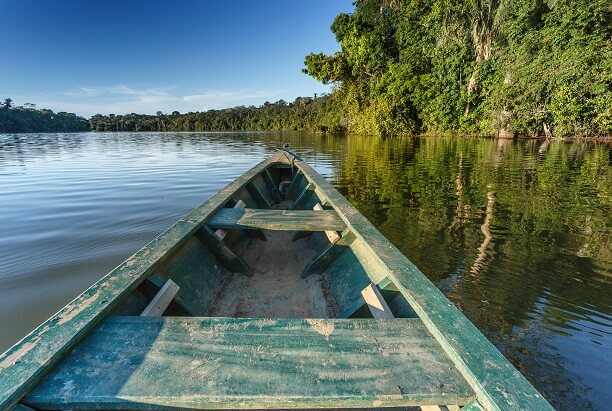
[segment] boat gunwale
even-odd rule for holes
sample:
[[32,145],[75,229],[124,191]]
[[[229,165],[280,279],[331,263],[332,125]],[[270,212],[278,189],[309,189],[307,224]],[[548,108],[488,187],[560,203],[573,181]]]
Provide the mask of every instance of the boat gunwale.
[[199,229],[213,213],[224,206],[241,189],[251,182],[256,176],[269,167],[278,164],[287,164],[286,156],[280,152],[262,161],[227,185],[201,205],[190,212],[134,254],[93,284],[11,347],[0,355],[0,409],[11,409],[49,372],[99,323],[111,312],[127,294],[134,290],[168,257]]
[[386,277],[393,282],[443,349],[474,391],[478,401],[486,410],[553,410],[552,406],[486,337],[423,273],[341,194],[323,177],[304,161],[295,155],[295,165],[314,186],[318,193],[324,193],[325,199],[345,222],[348,228],[376,259],[379,267],[384,268]]

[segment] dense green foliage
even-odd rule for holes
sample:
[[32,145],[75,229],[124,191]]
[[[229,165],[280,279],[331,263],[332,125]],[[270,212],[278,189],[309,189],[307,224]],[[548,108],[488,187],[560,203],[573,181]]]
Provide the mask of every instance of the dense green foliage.
[[43,109],[37,110],[33,104],[27,104],[15,107],[11,99],[7,98],[0,105],[0,133],[33,132],[71,132],[86,131],[91,129],[87,120],[72,113],[61,112],[57,113],[47,109]]
[[306,57],[304,72],[325,83],[336,84],[335,94],[346,115],[340,124],[351,131],[381,134],[393,134],[409,132],[444,132],[546,134],[548,129],[555,135],[606,135],[612,133],[612,23],[612,3],[605,0],[458,0],[356,0],[354,13],[338,15],[331,27],[342,49],[333,55],[311,54]]
[[[182,114],[176,111],[171,114],[143,115],[135,114],[119,115],[111,114],[107,116],[97,115],[93,116],[90,121],[92,129],[98,131],[199,131],[222,130],[313,130],[339,132],[344,131],[340,125],[342,122],[336,109],[334,96],[324,96],[319,98],[301,97],[296,98],[294,102],[288,103],[282,100],[272,103],[266,102],[261,107],[249,106],[242,106],[219,110],[210,110],[203,112],[193,112]],[[335,128],[331,129],[326,124],[335,124]]]

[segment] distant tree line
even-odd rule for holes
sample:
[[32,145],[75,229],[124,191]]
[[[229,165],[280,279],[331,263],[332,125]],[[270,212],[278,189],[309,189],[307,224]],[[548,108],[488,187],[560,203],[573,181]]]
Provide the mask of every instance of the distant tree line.
[[266,102],[260,106],[240,106],[231,108],[198,112],[191,112],[182,114],[177,111],[167,114],[159,112],[155,115],[130,114],[120,115],[113,114],[107,115],[96,114],[90,119],[91,129],[97,131],[204,131],[227,130],[307,130],[338,133],[346,131],[342,117],[342,112],[336,109],[336,98],[332,95],[325,95],[317,98],[309,97],[299,97],[289,103],[283,100],[272,103]]
[[84,117],[77,116],[73,113],[61,112],[55,113],[51,110],[47,109],[36,109],[35,104],[27,103],[22,106],[14,106],[12,98],[6,98],[0,105],[0,133],[39,132],[77,132],[90,130],[90,124]]
[[298,97],[292,103],[281,100],[272,103],[266,102],[260,106],[240,106],[231,108],[181,114],[177,111],[165,114],[160,111],[155,115],[137,114],[112,114],[106,115],[96,114],[88,120],[71,113],[56,113],[47,109],[36,109],[34,104],[27,103],[22,106],[14,106],[10,98],[0,105],[0,133],[37,132],[118,131],[190,131],[273,130],[306,130],[322,132],[339,133],[346,132],[345,120],[341,111],[337,109],[337,99],[333,94],[310,97]]

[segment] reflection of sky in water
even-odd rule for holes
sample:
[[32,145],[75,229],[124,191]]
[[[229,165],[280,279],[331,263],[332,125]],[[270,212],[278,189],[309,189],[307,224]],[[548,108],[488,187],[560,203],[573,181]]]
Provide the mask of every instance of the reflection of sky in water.
[[[612,364],[612,308],[610,280],[610,197],[612,182],[608,147],[557,143],[542,147],[539,143],[468,139],[377,139],[365,137],[348,138],[298,133],[107,133],[0,135],[0,330],[0,351],[7,347],[128,256],[288,140],[293,149],[329,180],[448,296],[557,407],[567,409],[604,408],[612,401],[609,380]],[[492,236],[485,244],[485,231]]]

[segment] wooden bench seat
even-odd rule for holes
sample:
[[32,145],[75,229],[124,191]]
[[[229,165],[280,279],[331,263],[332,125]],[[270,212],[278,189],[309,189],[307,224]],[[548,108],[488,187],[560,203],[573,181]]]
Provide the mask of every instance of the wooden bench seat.
[[207,221],[207,225],[213,229],[259,229],[287,231],[342,231],[346,229],[346,225],[339,215],[333,210],[280,210],[223,208],[218,211]]
[[24,400],[27,405],[40,409],[143,409],[171,407],[200,408],[238,408],[376,407],[433,404],[464,404],[473,398],[473,392],[418,319],[399,319],[385,320],[363,319],[339,320],[172,317],[109,317],[67,356]]

